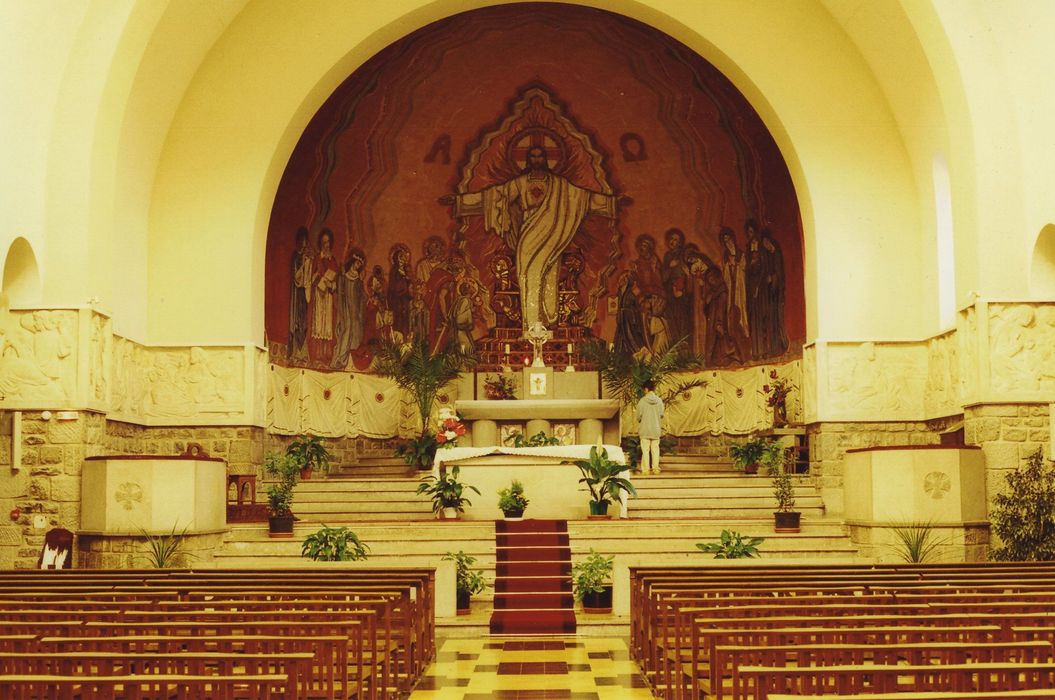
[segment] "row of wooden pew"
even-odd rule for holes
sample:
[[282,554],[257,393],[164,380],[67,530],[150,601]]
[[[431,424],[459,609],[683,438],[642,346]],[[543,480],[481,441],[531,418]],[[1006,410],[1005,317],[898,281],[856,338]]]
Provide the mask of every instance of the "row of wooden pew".
[[971,698],[1055,697],[1055,563],[1026,564],[783,566],[747,565],[631,569],[631,650],[657,696],[669,699],[773,700],[822,695],[831,698],[879,698],[895,692],[897,700]]
[[107,698],[153,699],[232,698],[305,700],[309,698],[377,700],[406,696],[435,653],[434,569],[353,569],[313,570],[77,570],[0,572],[0,700]]

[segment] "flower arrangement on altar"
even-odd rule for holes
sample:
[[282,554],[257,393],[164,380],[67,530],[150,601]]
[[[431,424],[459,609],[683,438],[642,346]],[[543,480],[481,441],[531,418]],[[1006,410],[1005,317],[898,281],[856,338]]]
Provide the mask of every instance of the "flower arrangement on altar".
[[789,395],[796,387],[786,378],[780,377],[775,369],[769,371],[769,382],[762,387],[762,391],[767,397],[767,405],[774,410],[774,425],[780,427],[787,424],[787,400]]
[[445,417],[441,417],[436,434],[436,441],[441,448],[452,448],[456,446],[457,439],[467,433],[467,429],[465,425],[456,415]]
[[508,400],[516,398],[515,393],[516,387],[514,379],[514,375],[503,373],[492,375],[487,375],[484,382],[485,395],[488,400]]

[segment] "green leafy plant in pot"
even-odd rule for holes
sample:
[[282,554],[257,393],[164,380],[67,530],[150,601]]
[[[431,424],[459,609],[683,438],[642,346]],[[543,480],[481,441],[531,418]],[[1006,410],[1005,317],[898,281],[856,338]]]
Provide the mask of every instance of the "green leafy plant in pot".
[[465,494],[469,489],[480,496],[480,491],[474,486],[462,483],[459,479],[460,467],[456,465],[444,475],[438,477],[431,474],[424,476],[418,485],[416,493],[420,495],[427,495],[433,500],[433,511],[442,519],[457,519],[459,514],[463,512],[466,505],[472,505],[471,501]]
[[772,479],[774,494],[777,504],[777,509],[774,513],[775,528],[776,532],[792,533],[800,531],[800,519],[801,513],[792,510],[795,505],[795,498],[794,487],[791,476],[787,469],[787,462],[781,461],[768,466],[769,473]]
[[498,506],[507,520],[521,519],[525,510],[529,503],[529,499],[524,494],[524,488],[522,483],[517,480],[513,480],[510,487],[499,490],[498,493],[499,497]]
[[757,474],[760,466],[770,466],[776,462],[781,461],[783,456],[783,447],[775,441],[761,438],[753,438],[739,444],[735,444],[730,447],[730,453],[735,465],[749,475]]
[[286,448],[286,454],[295,460],[300,466],[300,479],[305,480],[310,479],[314,470],[317,469],[324,474],[328,474],[332,457],[321,438],[313,435],[302,434],[297,436]]
[[302,545],[302,555],[315,561],[356,561],[367,559],[369,546],[362,542],[355,533],[346,527],[330,528],[324,524],[321,529],[307,536]]
[[486,586],[484,578],[481,573],[470,568],[476,562],[476,558],[466,554],[460,550],[456,552],[448,552],[443,556],[442,560],[455,562],[456,570],[456,581],[457,615],[469,615],[471,600],[471,596],[482,592]]
[[614,556],[605,557],[591,548],[589,555],[584,559],[573,564],[572,570],[573,592],[576,600],[582,602],[584,613],[610,613],[612,609],[612,576]]
[[764,542],[764,538],[747,536],[735,531],[723,530],[718,542],[699,543],[695,546],[705,553],[714,554],[714,559],[726,559],[755,558],[759,556],[758,546]]
[[298,480],[301,466],[299,462],[287,454],[269,453],[265,456],[265,473],[269,476],[277,478],[276,482],[271,484],[267,490],[269,521],[269,536],[277,538],[289,538],[293,536],[294,517],[291,508],[294,496],[294,489]]
[[568,461],[563,463],[576,465],[583,475],[579,482],[586,484],[590,494],[590,517],[607,517],[608,508],[612,501],[617,501],[624,491],[636,497],[637,492],[630,480],[619,475],[628,467],[610,460],[606,449],[592,446],[589,459]]

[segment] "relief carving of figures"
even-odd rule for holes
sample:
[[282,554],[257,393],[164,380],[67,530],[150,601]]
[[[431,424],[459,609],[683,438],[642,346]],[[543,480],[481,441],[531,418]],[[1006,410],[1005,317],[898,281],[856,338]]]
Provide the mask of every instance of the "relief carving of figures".
[[138,409],[135,404],[134,377],[135,368],[134,355],[135,348],[133,343],[127,339],[115,337],[112,368],[112,380],[111,409],[116,415],[125,416],[134,416]]
[[1041,354],[1038,360],[1040,390],[1050,394],[1055,391],[1055,305],[1045,304],[1036,306],[1036,325],[1038,337],[1037,344]]
[[959,377],[958,373],[955,340],[950,333],[930,339],[927,343],[927,372],[923,395],[925,415],[933,416],[958,412],[960,406]]
[[1037,343],[1041,334],[1037,332],[1036,316],[1033,308],[1025,304],[1007,305],[990,304],[989,324],[990,376],[992,389],[1001,392],[1037,391],[1040,385],[1040,359],[1042,352]]
[[109,319],[93,312],[91,316],[91,324],[89,376],[89,384],[94,400],[101,403],[106,401],[108,386],[106,367],[106,361],[110,356],[112,341],[110,332]]
[[76,312],[42,310],[13,314],[0,307],[0,316],[3,320],[0,326],[0,394],[10,399],[34,400],[38,399],[55,401],[73,398],[76,376],[75,335],[71,328],[75,328]]

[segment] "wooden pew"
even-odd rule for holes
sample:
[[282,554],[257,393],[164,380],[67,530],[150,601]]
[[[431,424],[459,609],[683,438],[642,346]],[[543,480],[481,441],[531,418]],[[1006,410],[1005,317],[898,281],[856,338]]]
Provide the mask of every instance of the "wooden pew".
[[174,697],[184,700],[266,700],[280,697],[288,679],[280,675],[197,676],[187,675],[164,675],[148,674],[101,677],[78,677],[47,675],[0,675],[0,700],[73,700],[77,698],[100,700],[111,700],[118,697],[139,700],[169,700]]

